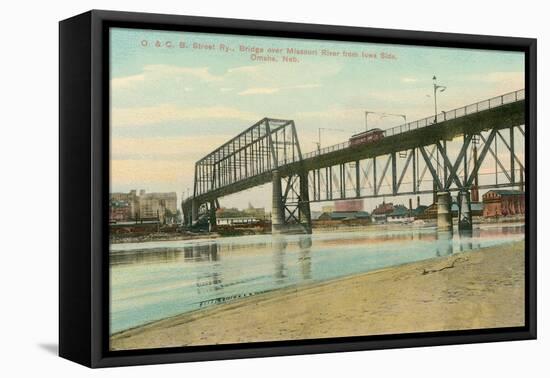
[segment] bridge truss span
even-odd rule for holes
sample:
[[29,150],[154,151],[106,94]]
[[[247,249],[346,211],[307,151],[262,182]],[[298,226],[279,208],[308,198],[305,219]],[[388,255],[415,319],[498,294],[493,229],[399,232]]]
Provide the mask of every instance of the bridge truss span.
[[264,118],[195,163],[193,196],[182,201],[182,208],[188,224],[193,224],[199,217],[199,212],[208,212],[213,220],[221,197],[269,183],[273,185],[272,230],[284,232],[289,229],[311,231],[310,203],[359,198],[391,197],[405,195],[433,194],[433,203],[450,203],[450,192],[458,192],[466,207],[470,207],[470,194],[473,201],[479,201],[479,189],[524,187],[525,180],[525,93],[523,89],[385,130],[382,138],[374,142],[353,144],[346,142],[302,155],[294,120]]
[[309,174],[309,202],[317,202],[365,198],[393,197],[410,195],[433,194],[434,203],[437,192],[450,191],[457,192],[474,190],[476,194],[473,200],[478,201],[477,191],[481,189],[523,187],[525,183],[525,167],[523,162],[525,125],[520,124],[503,129],[493,129],[473,134],[460,135],[450,139],[437,140],[431,144],[419,144],[418,146],[397,151],[386,151],[372,156],[355,159],[342,158],[342,163],[328,165],[308,170]]
[[239,182],[256,177],[293,162],[301,160],[301,152],[294,122],[293,120],[281,120],[269,118],[264,118],[198,161],[195,166],[194,197],[199,197],[215,191],[223,195],[227,195],[229,190],[222,190]]

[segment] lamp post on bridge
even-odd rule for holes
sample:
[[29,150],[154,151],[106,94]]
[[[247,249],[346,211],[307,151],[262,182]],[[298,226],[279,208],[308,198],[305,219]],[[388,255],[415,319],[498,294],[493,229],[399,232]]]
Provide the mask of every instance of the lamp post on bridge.
[[[449,191],[436,191],[436,186],[434,180],[434,203],[437,203],[437,207],[438,211],[437,218],[438,235],[446,235],[446,237],[452,237],[452,232],[453,228],[452,221],[452,198]],[[437,124],[437,118],[438,114],[437,105],[437,93],[446,91],[447,87],[442,85],[437,85],[437,77],[434,75],[432,79],[433,83],[434,111],[434,125]],[[436,151],[437,176],[440,177],[439,151]],[[444,186],[447,179],[447,168],[445,165],[444,170]],[[446,142],[444,139],[443,144],[444,153],[446,153]],[[458,206],[462,206],[461,202]],[[463,201],[461,197],[460,202]],[[464,196],[464,202],[466,199]],[[469,201],[469,196],[467,200]]]
[[434,114],[434,123],[437,123],[437,116],[438,112],[437,107],[437,92],[444,92],[447,88],[446,86],[440,85],[437,84],[437,79],[435,75],[434,75],[432,79],[433,80],[434,106],[435,113]]
[[[440,92],[444,92],[447,88],[446,86],[440,85],[437,84],[437,77],[434,75],[432,79],[433,83],[433,87],[434,109],[434,123],[432,124],[436,124],[437,122],[438,109],[437,108],[437,93]],[[437,176],[440,177],[440,172],[439,153],[437,150],[436,153]],[[445,151],[446,149],[446,141],[443,142],[444,146]],[[434,183],[434,194],[435,192],[435,181]],[[431,97],[431,95],[426,95],[426,97]],[[435,201],[435,194],[434,196],[434,203]]]

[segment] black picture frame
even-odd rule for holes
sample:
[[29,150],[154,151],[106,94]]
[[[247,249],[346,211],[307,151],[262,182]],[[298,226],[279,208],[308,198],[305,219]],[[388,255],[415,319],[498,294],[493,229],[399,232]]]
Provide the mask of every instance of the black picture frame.
[[[59,356],[90,367],[101,367],[304,354],[502,341],[536,339],[536,57],[536,39],[396,30],[260,21],[92,10],[59,23],[59,138],[60,200],[59,250]],[[112,26],[146,29],[176,30],[313,39],[370,42],[498,50],[520,51],[525,53],[526,113],[526,174],[528,178],[526,189],[526,323],[524,327],[460,331],[444,331],[425,333],[240,344],[112,352],[108,350],[108,224],[107,220],[109,177],[109,99],[108,30]]]

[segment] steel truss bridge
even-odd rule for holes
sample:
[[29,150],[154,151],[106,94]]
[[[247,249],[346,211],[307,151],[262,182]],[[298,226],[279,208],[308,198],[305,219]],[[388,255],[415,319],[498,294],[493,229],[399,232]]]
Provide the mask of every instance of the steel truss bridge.
[[[219,206],[219,198],[271,182],[273,186],[272,195],[272,232],[311,232],[310,202],[314,202],[407,195],[434,194],[434,202],[438,202],[438,215],[451,206],[448,193],[459,191],[461,211],[469,213],[471,191],[476,198],[478,189],[523,187],[525,179],[524,153],[525,141],[525,90],[516,91],[401,125],[385,130],[380,141],[355,146],[345,142],[304,154],[301,149],[294,120],[264,118],[198,161],[195,166],[193,195],[181,202],[186,224],[192,225],[202,216],[209,216],[211,224],[215,226],[215,211]],[[436,199],[436,193],[448,195]]]

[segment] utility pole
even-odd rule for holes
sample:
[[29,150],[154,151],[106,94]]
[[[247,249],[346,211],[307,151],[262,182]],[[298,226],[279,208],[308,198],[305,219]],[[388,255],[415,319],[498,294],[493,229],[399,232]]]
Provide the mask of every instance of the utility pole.
[[[446,86],[440,85],[437,84],[437,77],[434,75],[432,79],[433,81],[433,86],[434,108],[434,124],[437,124],[437,116],[438,112],[437,107],[437,93],[445,91],[447,88]],[[436,148],[436,155],[437,173],[438,179],[440,176],[439,152]],[[446,142],[444,142],[444,147],[446,151]]]
[[347,131],[342,129],[324,128],[318,128],[318,136],[317,149],[319,153],[321,149],[321,131],[332,131],[347,132]]
[[405,123],[407,122],[407,118],[406,115],[402,114],[398,114],[382,112],[370,111],[365,111],[365,131],[368,131],[368,115],[371,114],[375,114],[380,116],[380,118],[385,118],[390,116],[394,116],[403,118]]

